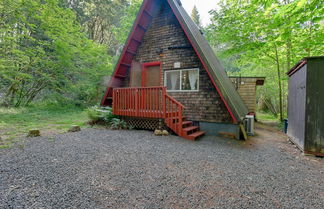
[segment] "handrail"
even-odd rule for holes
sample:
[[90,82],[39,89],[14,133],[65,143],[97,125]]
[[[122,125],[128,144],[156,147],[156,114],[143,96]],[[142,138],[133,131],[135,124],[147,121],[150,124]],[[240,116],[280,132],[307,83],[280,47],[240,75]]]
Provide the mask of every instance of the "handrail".
[[185,106],[176,100],[172,97],[170,95],[166,94],[166,96],[170,98],[172,100],[174,100],[172,101],[183,108],[185,108]]
[[166,89],[166,87],[162,86],[154,86],[150,87],[127,87],[115,88],[112,90],[116,90],[131,89],[153,89],[151,88],[156,89]]
[[165,118],[165,122],[169,128],[170,128],[179,135],[182,136],[182,132],[183,112],[183,105],[177,101],[173,98],[166,94],[165,96],[165,100],[167,109]]
[[159,118],[164,119],[167,126],[179,135],[182,136],[183,109],[186,108],[182,104],[166,93],[166,87],[161,86],[157,87],[141,87],[119,88],[113,88],[113,114],[123,116],[143,117],[152,118]]

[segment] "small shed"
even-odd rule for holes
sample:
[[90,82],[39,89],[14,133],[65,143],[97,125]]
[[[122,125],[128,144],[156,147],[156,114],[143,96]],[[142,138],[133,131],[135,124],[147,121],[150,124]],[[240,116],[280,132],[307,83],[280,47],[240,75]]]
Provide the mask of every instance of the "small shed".
[[324,156],[324,83],[322,80],[324,77],[324,56],[320,57],[308,57],[303,59],[292,68],[287,74],[289,77],[288,111],[288,131],[287,133],[289,137],[300,149],[306,153],[318,156]]
[[255,114],[256,112],[256,87],[264,85],[265,79],[265,77],[247,77],[235,76],[231,76],[230,78],[243,101],[247,107],[250,114]]

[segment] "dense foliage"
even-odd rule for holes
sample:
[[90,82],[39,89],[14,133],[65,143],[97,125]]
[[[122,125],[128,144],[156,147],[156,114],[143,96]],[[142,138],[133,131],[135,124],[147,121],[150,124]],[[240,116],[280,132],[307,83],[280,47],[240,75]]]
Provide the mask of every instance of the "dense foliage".
[[[134,18],[140,1],[121,1],[102,1],[82,0],[78,1],[60,0],[0,0],[0,104],[8,106],[16,106],[27,105],[34,101],[47,99],[53,102],[83,104],[98,103],[102,95],[103,76],[111,74],[114,57],[126,38],[130,23]],[[127,13],[131,9],[131,14]]]
[[[0,104],[8,106],[23,106],[38,100],[47,100],[60,104],[71,103],[81,105],[98,104],[102,95],[104,87],[104,76],[110,75],[113,67],[128,35],[142,0],[0,0]],[[193,8],[191,15],[196,24],[205,32],[206,37],[212,45],[229,73],[244,76],[267,76],[265,87],[260,89],[259,98],[261,108],[283,118],[285,114],[287,105],[287,77],[284,73],[293,66],[297,61],[306,56],[323,55],[323,8],[320,0],[268,0],[264,1],[250,0],[221,0],[218,5],[210,6],[217,9],[211,11],[211,24],[203,29],[197,7]]]
[[246,76],[266,76],[266,86],[260,90],[259,95],[262,108],[280,116],[280,120],[285,117],[287,105],[287,77],[285,73],[297,62],[305,56],[314,56],[323,55],[324,48],[323,43],[323,2],[319,0],[268,0],[264,1],[250,0],[222,0],[219,4],[219,9],[211,11],[212,18],[212,22],[207,29],[207,37],[214,47],[230,74]]

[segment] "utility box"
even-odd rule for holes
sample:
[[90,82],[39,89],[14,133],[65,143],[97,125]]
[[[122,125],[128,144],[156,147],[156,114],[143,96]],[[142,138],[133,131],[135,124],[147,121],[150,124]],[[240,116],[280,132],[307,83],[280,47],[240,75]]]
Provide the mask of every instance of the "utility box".
[[289,78],[288,107],[288,131],[287,133],[289,137],[304,153],[312,154],[318,156],[324,156],[324,56],[320,57],[312,57],[304,58],[291,69],[287,74]]
[[247,134],[247,135],[252,136],[254,136],[254,116],[252,115],[246,115],[245,122],[245,126]]

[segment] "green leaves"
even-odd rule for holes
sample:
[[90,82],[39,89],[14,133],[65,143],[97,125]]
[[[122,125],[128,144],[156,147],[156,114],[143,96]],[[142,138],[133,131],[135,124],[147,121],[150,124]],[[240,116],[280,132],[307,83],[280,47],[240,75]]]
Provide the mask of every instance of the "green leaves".
[[266,84],[267,90],[263,92],[263,97],[267,97],[267,101],[271,100],[275,109],[279,109],[279,98],[273,97],[280,94],[283,100],[283,109],[285,109],[287,84],[285,72],[294,64],[302,58],[306,56],[312,56],[323,55],[324,48],[323,41],[323,16],[324,14],[321,0],[312,0],[314,1],[303,0],[283,1],[273,0],[259,1],[255,0],[251,1],[225,0],[220,2],[219,9],[211,11],[212,19],[212,23],[207,29],[207,38],[215,48],[218,54],[227,64],[229,59],[231,62],[230,69],[240,69],[239,74],[250,76],[266,76],[270,78],[266,80]]
[[[98,82],[101,76],[109,74],[111,70],[110,60],[112,59],[107,55],[107,50],[87,38],[76,21],[76,16],[72,10],[60,7],[57,0],[2,0],[1,3],[6,5],[0,7],[0,13],[3,17],[0,21],[1,28],[0,33],[0,91],[5,92],[4,103],[17,106],[23,105],[27,105],[35,99],[44,91],[51,92],[59,91],[63,96],[68,95],[72,99],[78,98],[81,93],[80,86],[90,86],[94,89],[98,88]],[[93,91],[89,93],[87,102],[92,102],[96,96]]]

